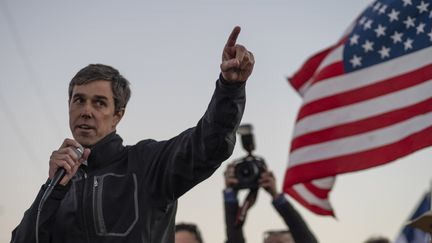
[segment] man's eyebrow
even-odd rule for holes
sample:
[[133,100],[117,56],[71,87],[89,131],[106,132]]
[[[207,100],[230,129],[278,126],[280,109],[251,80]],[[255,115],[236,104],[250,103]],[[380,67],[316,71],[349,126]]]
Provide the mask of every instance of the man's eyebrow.
[[95,95],[95,99],[102,100],[107,100],[109,99],[105,96],[97,95]]
[[78,97],[84,97],[85,95],[81,93],[76,93],[72,96],[73,98]]

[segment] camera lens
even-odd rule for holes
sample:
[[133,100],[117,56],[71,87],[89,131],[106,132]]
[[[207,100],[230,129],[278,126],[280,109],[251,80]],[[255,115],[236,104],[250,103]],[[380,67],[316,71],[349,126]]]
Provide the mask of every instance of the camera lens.
[[258,170],[254,164],[247,162],[249,163],[244,163],[240,165],[237,169],[237,174],[239,179],[240,178],[244,180],[249,180],[254,178],[257,174]]
[[237,187],[241,189],[244,188],[256,188],[258,185],[258,179],[260,174],[260,170],[255,161],[247,160],[243,160],[243,161],[237,164],[235,168],[235,176],[239,181]]

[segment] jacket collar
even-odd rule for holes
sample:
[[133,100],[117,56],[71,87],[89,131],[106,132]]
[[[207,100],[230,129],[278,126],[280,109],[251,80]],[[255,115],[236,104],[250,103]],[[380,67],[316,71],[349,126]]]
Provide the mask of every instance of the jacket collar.
[[90,147],[91,152],[87,160],[88,169],[91,170],[100,168],[105,166],[115,161],[119,154],[125,150],[125,148],[123,145],[123,141],[121,137],[114,131],[109,134],[99,141],[94,145]]

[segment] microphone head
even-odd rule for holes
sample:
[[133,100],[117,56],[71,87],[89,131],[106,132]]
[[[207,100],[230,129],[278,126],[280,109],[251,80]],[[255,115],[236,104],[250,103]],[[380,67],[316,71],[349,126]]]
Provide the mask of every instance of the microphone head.
[[81,146],[77,148],[76,147],[75,151],[79,159],[80,158],[81,158],[83,154],[84,150],[85,149]]

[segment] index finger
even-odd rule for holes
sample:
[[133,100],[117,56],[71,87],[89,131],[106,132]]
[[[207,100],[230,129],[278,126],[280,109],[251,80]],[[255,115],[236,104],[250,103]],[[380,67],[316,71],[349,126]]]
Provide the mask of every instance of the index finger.
[[82,148],[82,146],[76,141],[72,139],[66,138],[60,147],[60,148],[64,148],[72,146],[73,147],[78,148]]
[[239,26],[236,26],[232,31],[229,37],[225,46],[227,47],[231,47],[235,45],[241,29]]

